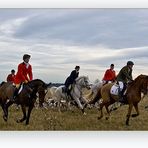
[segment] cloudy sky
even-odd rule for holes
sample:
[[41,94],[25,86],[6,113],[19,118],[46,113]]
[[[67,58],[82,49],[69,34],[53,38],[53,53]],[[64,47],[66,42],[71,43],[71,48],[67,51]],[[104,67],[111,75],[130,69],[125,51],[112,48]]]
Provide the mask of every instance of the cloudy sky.
[[7,75],[13,69],[17,70],[17,66],[22,60],[23,54],[27,53],[32,55],[30,62],[33,68],[34,78],[39,78],[47,82],[64,82],[66,78],[74,68],[76,64],[81,66],[80,75],[88,75],[91,82],[97,79],[102,79],[104,73],[111,63],[115,64],[116,74],[125,65],[128,60],[132,60],[135,64],[133,70],[133,74],[134,78],[140,74],[148,74],[148,59],[147,61],[148,53],[148,9],[2,9],[1,7],[0,12],[0,77],[0,81],[6,80]]

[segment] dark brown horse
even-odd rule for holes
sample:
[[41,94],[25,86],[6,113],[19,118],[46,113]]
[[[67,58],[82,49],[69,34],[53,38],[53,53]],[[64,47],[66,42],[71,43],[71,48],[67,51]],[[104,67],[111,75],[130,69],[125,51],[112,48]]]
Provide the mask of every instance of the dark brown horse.
[[[15,103],[20,104],[22,109],[23,115],[23,117],[22,118],[17,120],[18,123],[26,120],[26,125],[29,124],[29,120],[31,112],[34,106],[34,104],[37,98],[37,92],[39,95],[39,100],[42,102],[44,102],[44,98],[46,93],[45,90],[47,89],[48,85],[41,80],[37,79],[31,81],[26,84],[23,84],[23,88],[21,92],[17,95]],[[0,103],[2,107],[4,113],[3,117],[6,122],[8,118],[8,110],[9,106],[13,104],[10,100],[9,102],[7,101],[12,99],[11,98],[13,95],[15,88],[11,83],[5,82],[6,83],[2,83],[0,87]],[[28,113],[26,113],[26,107],[28,107]]]
[[[134,107],[137,113],[136,114],[132,114],[132,117],[135,117],[139,115],[139,113],[138,104],[141,99],[141,92],[144,92],[142,93],[147,94],[148,92],[148,76],[144,75],[139,75],[135,80],[128,85],[127,90],[125,95],[127,100],[127,104],[129,105],[128,111],[126,119],[126,125],[129,125],[129,121],[131,114],[133,106]],[[98,92],[98,99],[96,96],[95,100],[91,101],[91,103],[96,101],[100,99],[99,103],[100,105],[100,111],[101,113],[98,119],[101,119],[103,116],[103,110],[102,110],[105,105],[105,107],[108,115],[109,116],[105,118],[108,119],[110,115],[110,112],[108,108],[109,106],[110,105],[114,103],[119,100],[119,96],[118,95],[114,95],[110,94],[110,90],[113,85],[114,85],[113,83],[109,83],[101,87],[101,88]]]

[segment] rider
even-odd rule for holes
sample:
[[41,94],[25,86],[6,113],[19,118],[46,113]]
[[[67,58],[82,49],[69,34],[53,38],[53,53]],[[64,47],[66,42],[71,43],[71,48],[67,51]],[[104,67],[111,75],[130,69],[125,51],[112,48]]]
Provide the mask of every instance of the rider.
[[7,77],[7,82],[12,82],[13,84],[15,77],[15,70],[13,68],[11,71],[11,75],[10,73]]
[[102,80],[103,82],[103,84],[108,84],[106,83],[114,82],[116,78],[116,74],[114,68],[114,64],[111,64],[110,67],[110,69],[107,69]]
[[69,95],[72,88],[72,86],[71,86],[75,81],[75,80],[79,75],[80,66],[76,66],[75,69],[76,70],[73,70],[68,78],[66,79],[65,84],[65,88],[67,89],[65,89],[68,95]]
[[23,57],[23,62],[18,65],[18,69],[17,73],[15,77],[14,83],[16,87],[15,92],[14,90],[13,100],[11,101],[15,101],[15,99],[18,93],[20,87],[22,83],[27,83],[33,79],[32,68],[32,67],[29,63],[30,58],[31,56],[27,54],[24,54]]
[[134,63],[132,61],[128,61],[126,66],[125,66],[120,70],[118,75],[117,76],[117,81],[118,83],[122,82],[123,83],[123,87],[122,91],[119,91],[119,102],[123,102],[124,104],[125,101],[123,96],[125,89],[126,91],[127,83],[133,81],[132,74],[132,70]]

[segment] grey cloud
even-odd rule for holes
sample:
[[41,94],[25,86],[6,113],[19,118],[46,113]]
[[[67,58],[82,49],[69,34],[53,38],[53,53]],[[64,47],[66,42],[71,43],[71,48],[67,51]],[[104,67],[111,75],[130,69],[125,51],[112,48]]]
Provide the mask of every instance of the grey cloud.
[[[13,37],[28,39],[35,39],[47,41],[51,42],[55,42],[58,40],[62,42],[66,43],[91,46],[91,45],[102,44],[112,48],[122,48],[147,45],[148,31],[148,27],[147,29],[148,21],[143,24],[138,23],[144,21],[148,18],[148,10],[142,11],[143,10],[129,9],[62,9],[50,10],[50,9],[45,11],[43,10],[37,10],[33,12],[38,15],[34,15],[19,28],[18,28]],[[36,13],[41,11],[42,13]],[[141,18],[140,16],[144,14]],[[142,28],[145,28],[143,31]]]

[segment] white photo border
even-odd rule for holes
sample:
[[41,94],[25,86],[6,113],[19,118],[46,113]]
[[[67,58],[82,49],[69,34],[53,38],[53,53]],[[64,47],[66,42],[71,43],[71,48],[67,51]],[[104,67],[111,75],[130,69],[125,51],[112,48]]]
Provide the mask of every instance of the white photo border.
[[[70,131],[56,131],[54,132],[50,131],[46,132],[42,131],[22,131],[24,132],[18,131],[1,131],[0,136],[1,142],[0,142],[2,147],[13,147],[17,148],[40,147],[48,147],[55,148],[59,147],[70,148],[82,147],[86,148],[95,147],[93,148],[100,147],[119,147],[123,148],[128,147],[146,147],[148,146],[147,137],[148,135],[147,131],[138,131],[140,132],[130,131],[131,132],[126,131],[122,132],[123,131],[92,131],[84,131],[76,131],[78,132]],[[0,1],[0,7],[3,8],[148,8],[148,1],[146,0],[90,0],[10,0],[6,0],[4,1]]]

